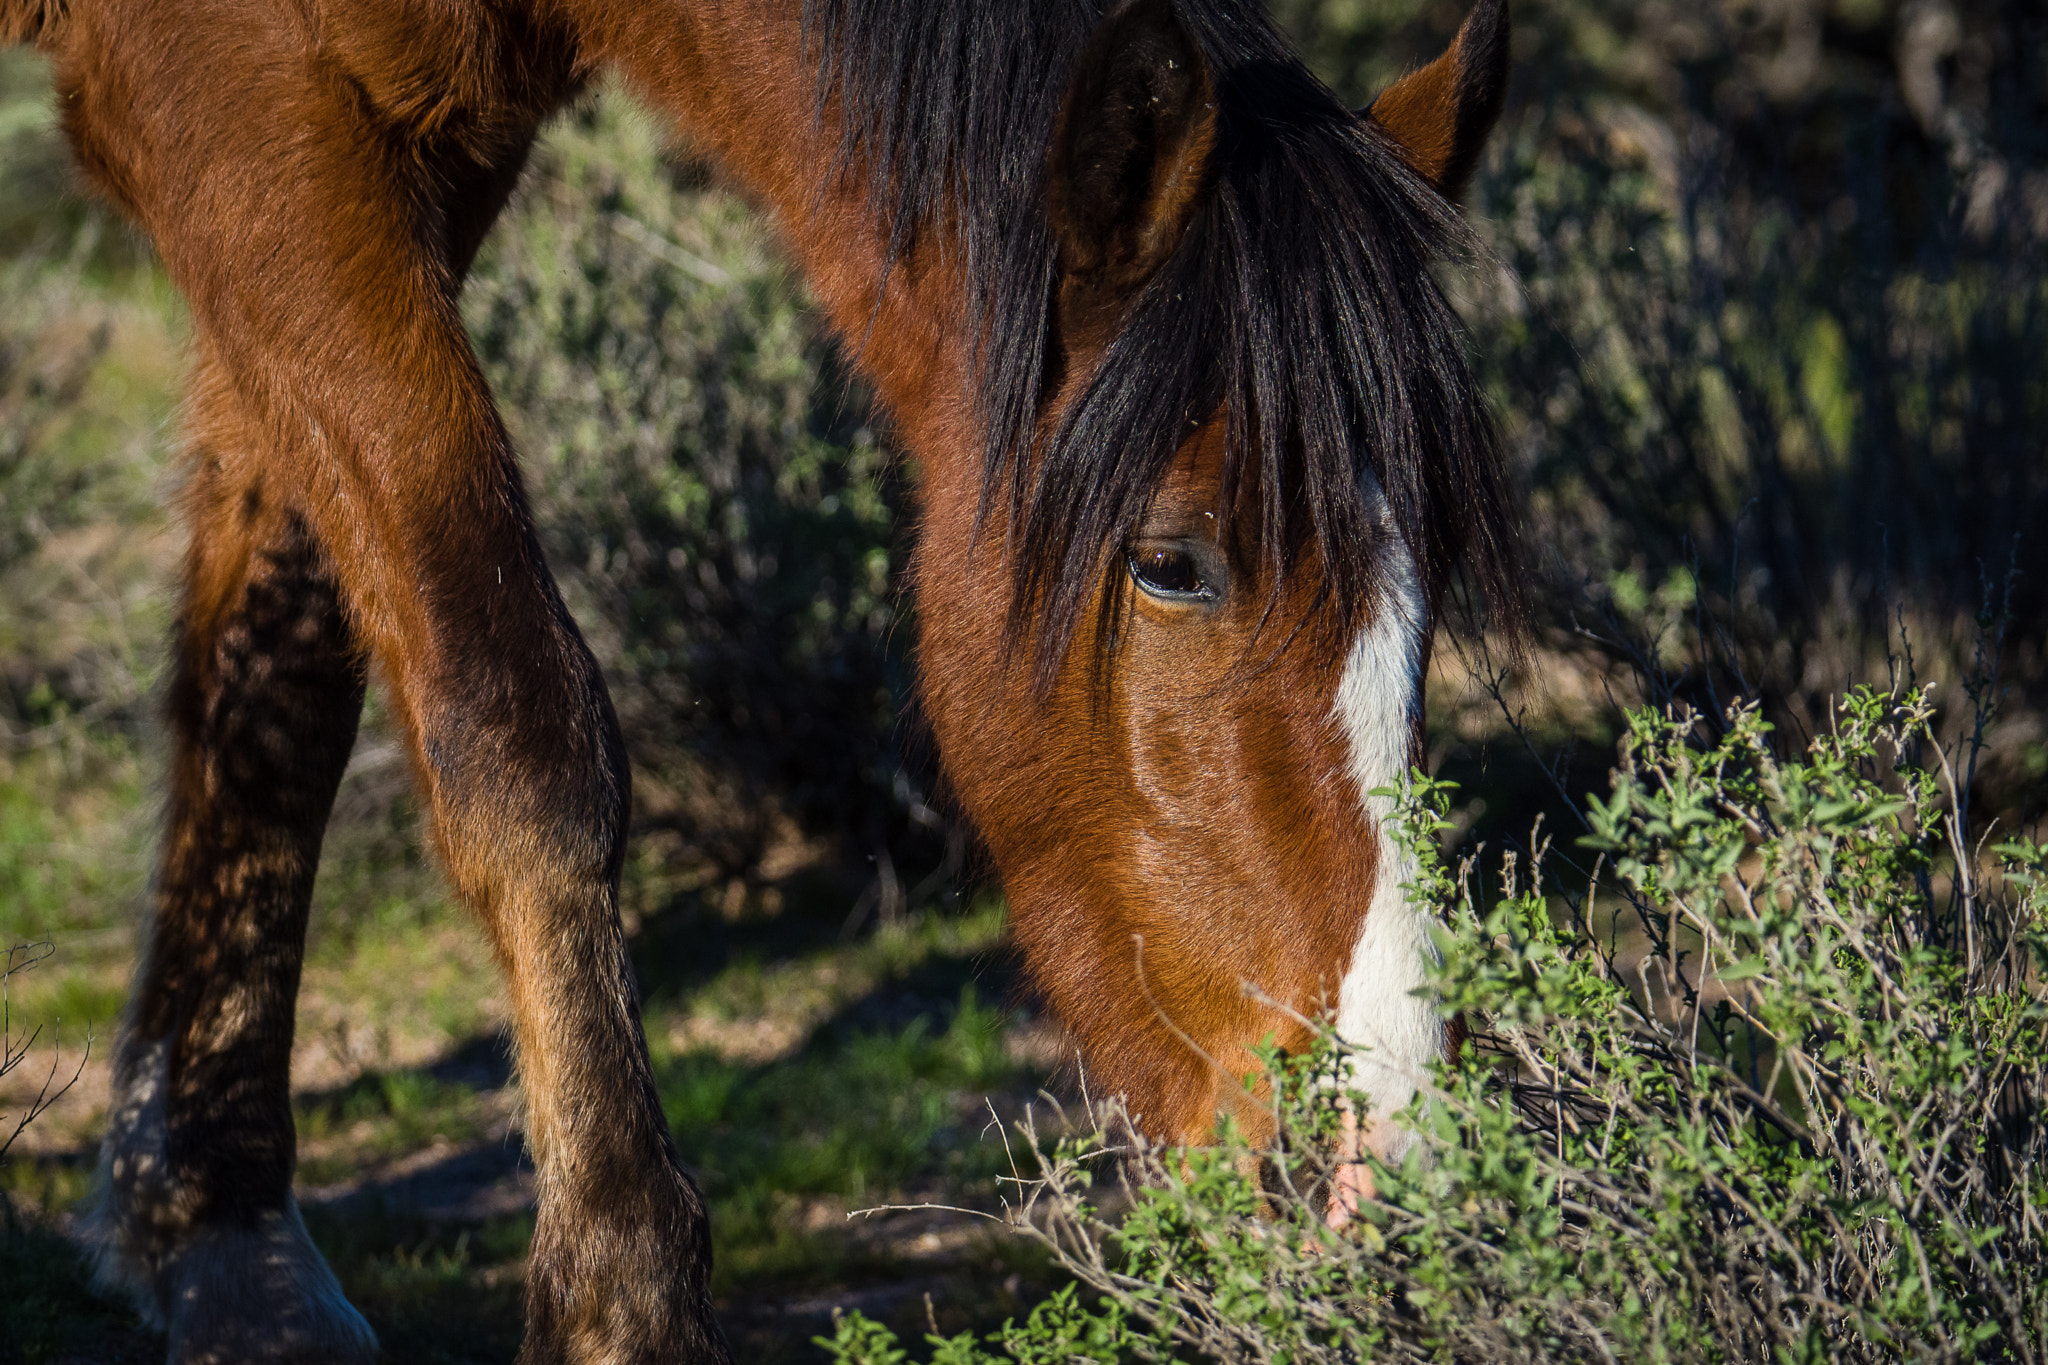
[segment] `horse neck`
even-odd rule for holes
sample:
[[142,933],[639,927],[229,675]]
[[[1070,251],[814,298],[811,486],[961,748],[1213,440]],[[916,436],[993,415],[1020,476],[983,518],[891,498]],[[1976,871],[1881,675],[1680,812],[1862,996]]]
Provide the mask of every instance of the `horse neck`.
[[826,313],[893,414],[904,438],[926,460],[974,449],[967,369],[972,348],[964,286],[942,243],[930,232],[894,254],[871,196],[872,180],[860,163],[841,166],[844,126],[835,100],[819,107],[815,50],[806,54],[802,26],[803,0],[693,0],[685,6],[630,0],[573,0],[587,55],[619,69],[638,95],[676,120],[684,135],[767,210]]

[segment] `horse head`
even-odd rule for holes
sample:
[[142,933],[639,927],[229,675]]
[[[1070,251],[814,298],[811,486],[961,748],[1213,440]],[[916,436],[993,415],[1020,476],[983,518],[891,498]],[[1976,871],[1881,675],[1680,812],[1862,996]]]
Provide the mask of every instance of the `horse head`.
[[1137,1120],[1158,1137],[1201,1141],[1222,1112],[1261,1129],[1241,1081],[1262,1038],[1297,1047],[1318,1015],[1369,1052],[1360,1079],[1380,1113],[1404,1104],[1424,1063],[1444,1050],[1444,1026],[1421,989],[1427,927],[1400,890],[1408,872],[1381,825],[1421,746],[1423,679],[1439,596],[1461,556],[1499,608],[1516,606],[1511,522],[1492,428],[1431,264],[1464,244],[1453,202],[1502,103],[1507,25],[1501,4],[1483,2],[1444,57],[1393,86],[1362,116],[1345,109],[1264,31],[1207,25],[1163,0],[1128,0],[1097,23],[1068,79],[1043,169],[1043,205],[1053,253],[1038,374],[1002,373],[1008,318],[991,319],[983,383],[1036,389],[1037,401],[993,430],[975,476],[930,477],[916,566],[924,695],[948,776],[1000,871],[1030,975],[1082,1043],[1096,1090],[1126,1095]]

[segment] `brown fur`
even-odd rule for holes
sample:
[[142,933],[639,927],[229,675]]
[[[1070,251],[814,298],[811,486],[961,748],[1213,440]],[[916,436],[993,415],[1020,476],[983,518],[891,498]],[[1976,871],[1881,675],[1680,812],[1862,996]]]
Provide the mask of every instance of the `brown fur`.
[[[1096,28],[1082,59],[1051,146],[1047,212],[1060,246],[1059,331],[1066,348],[1093,354],[1107,339],[1122,306],[1174,251],[1206,186],[1217,133],[1212,80],[1191,40],[1163,15],[1164,0],[1127,0]],[[1118,68],[1140,67],[1125,99],[1100,87],[1127,72]]]
[[0,45],[23,43],[49,43],[55,41],[55,35],[65,15],[68,0],[0,0]]
[[[984,662],[1003,640],[996,550],[970,556],[958,525],[973,512],[971,480],[927,482],[928,525],[915,570],[923,601],[943,594],[948,610],[928,614],[921,653],[925,694],[944,752],[976,754],[975,763],[948,765],[1001,870],[1031,975],[1083,1042],[1095,1090],[1126,1094],[1147,1130],[1172,1140],[1203,1141],[1220,1111],[1234,1112],[1257,1137],[1264,1123],[1237,1084],[1255,1065],[1249,1049],[1270,1034],[1286,1047],[1303,1042],[1299,1023],[1246,995],[1247,983],[1306,1013],[1333,1002],[1379,864],[1377,834],[1368,828],[1330,705],[1343,653],[1310,634],[1279,647],[1313,591],[1306,583],[1287,595],[1246,662],[1267,598],[1256,565],[1242,562],[1221,610],[1154,602],[1125,583],[1119,590],[1123,621],[1106,697],[1094,687],[1086,644],[1104,622],[1092,615],[1048,705],[1041,710],[1026,677],[990,682]],[[1147,537],[1203,536],[1218,495],[1221,421],[1194,438],[1147,521]]]
[[[1262,1035],[1294,1036],[1285,1018],[1242,995],[1245,980],[1307,1010],[1333,996],[1378,859],[1329,709],[1343,646],[1309,631],[1247,668],[1246,644],[1286,638],[1263,614],[1257,558],[1227,544],[1241,582],[1218,611],[1202,616],[1123,593],[1083,636],[1120,624],[1112,677],[1095,688],[1085,638],[1047,705],[1005,657],[1003,525],[975,534],[980,473],[963,287],[927,238],[894,261],[869,209],[861,166],[830,176],[841,134],[831,109],[814,118],[795,0],[553,0],[0,0],[0,40],[37,40],[54,54],[66,131],[88,176],[150,232],[193,312],[200,350],[191,419],[193,540],[170,709],[174,748],[170,812],[116,1098],[147,1099],[144,1059],[169,1057],[162,1120],[168,1169],[110,1135],[108,1237],[114,1256],[156,1280],[227,1230],[285,1227],[294,1152],[287,1088],[293,996],[320,834],[353,736],[367,667],[384,676],[454,888],[480,916],[508,978],[540,1181],[524,1362],[723,1360],[709,1305],[706,1213],[677,1164],[653,1089],[615,899],[629,794],[622,744],[597,670],[542,563],[514,458],[455,311],[460,284],[543,119],[607,66],[672,116],[770,212],[837,328],[867,338],[860,356],[922,466],[923,684],[950,774],[996,855],[1032,974],[1088,1045],[1097,1074],[1165,1135],[1203,1136]],[[1213,144],[1197,86],[1191,118],[1172,127],[1102,293],[1113,302],[1171,250]],[[1198,534],[1218,498],[1218,423],[1192,438],[1146,532]],[[245,1358],[359,1358],[360,1341],[280,1334]],[[1400,97],[1385,113],[1422,147],[1443,102]],[[1090,369],[1103,328],[1067,317],[1065,372]],[[260,1330],[181,1340],[173,1317],[172,1358],[209,1359]],[[1314,590],[1304,582],[1282,594],[1278,622],[1301,617]]]
[[1505,0],[1482,0],[1465,21],[1451,47],[1438,58],[1398,80],[1375,99],[1366,114],[1392,137],[1416,172],[1440,188],[1452,200],[1461,196],[1471,177],[1486,138],[1503,107],[1509,48]]

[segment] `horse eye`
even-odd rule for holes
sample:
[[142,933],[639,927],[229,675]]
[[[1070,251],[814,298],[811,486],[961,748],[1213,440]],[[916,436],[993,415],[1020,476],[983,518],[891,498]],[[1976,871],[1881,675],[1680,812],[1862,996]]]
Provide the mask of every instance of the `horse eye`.
[[1172,599],[1209,598],[1216,596],[1213,587],[1204,581],[1193,556],[1185,550],[1169,546],[1134,549],[1128,556],[1130,573],[1140,588],[1156,597]]

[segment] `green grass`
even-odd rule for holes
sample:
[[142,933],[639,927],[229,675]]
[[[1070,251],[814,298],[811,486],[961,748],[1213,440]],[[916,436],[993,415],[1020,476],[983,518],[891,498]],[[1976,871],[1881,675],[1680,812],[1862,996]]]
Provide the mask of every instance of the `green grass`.
[[[783,1316],[761,1305],[884,1290],[895,1280],[932,1280],[934,1272],[848,1213],[897,1200],[987,1204],[1004,1157],[1000,1141],[983,1137],[990,1095],[1006,1114],[1044,1078],[1010,1056],[1003,1038],[1009,1015],[987,1004],[971,981],[936,1008],[922,991],[965,975],[1000,942],[1000,907],[985,905],[961,920],[932,917],[855,944],[820,946],[771,961],[745,956],[690,991],[665,990],[648,1013],[659,1094],[680,1150],[712,1203],[715,1268],[714,1293],[751,1359],[805,1359],[823,1316]],[[309,1213],[309,1222],[351,1294],[382,1335],[394,1360],[509,1361],[518,1340],[520,1266],[533,1225],[525,1214],[457,1225],[431,1222],[377,1199],[373,1192]],[[301,1166],[308,1180],[441,1143],[488,1143],[489,1107],[476,1089],[416,1071],[372,1072],[336,1092],[299,1104],[302,1145],[335,1152]],[[971,1238],[938,1271],[947,1322],[990,1323],[1017,1310],[1021,1292],[1044,1281],[1043,1261],[1025,1249]],[[736,1060],[705,1043],[679,1048],[667,1041],[691,1019],[754,1023],[748,1000],[817,1020],[791,1054],[757,1062]],[[920,1010],[898,1024],[864,1025],[863,1009],[900,1010]],[[921,1315],[920,1294],[898,1306]]]
[[923,1015],[898,1030],[863,1031],[819,1040],[790,1059],[755,1066],[737,1065],[704,1050],[669,1059],[657,1067],[657,1082],[668,1121],[718,1213],[714,1226],[718,1292],[801,1280],[820,1266],[849,1258],[843,1216],[854,1209],[943,1188],[956,1198],[981,1202],[999,1169],[1000,1144],[975,1142],[975,1133],[989,1122],[983,1096],[1014,1087],[1025,1074],[1003,1051],[1000,1013],[982,1006],[970,986],[950,1021],[935,1026]]
[[365,1073],[337,1091],[317,1096],[301,1096],[294,1107],[301,1147],[299,1180],[302,1185],[325,1186],[340,1182],[365,1165],[443,1143],[472,1144],[486,1139],[493,1120],[473,1086],[442,1081],[416,1069]]
[[[657,915],[640,936],[658,1093],[679,1147],[712,1206],[716,1296],[749,1360],[812,1359],[809,1337],[829,1328],[828,1308],[844,1297],[908,1328],[925,1320],[924,1294],[948,1329],[990,1325],[1022,1307],[1049,1282],[1042,1256],[999,1235],[949,1225],[935,1254],[923,1229],[898,1237],[890,1220],[847,1216],[880,1204],[936,1202],[988,1207],[1007,1157],[990,1124],[991,1106],[1007,1118],[1047,1078],[1012,1052],[1013,1015],[991,1003],[1003,963],[1002,905],[984,900],[961,915],[926,914],[849,943],[838,940],[837,923],[758,919],[697,934],[724,964],[691,978],[654,946],[685,927]],[[342,1084],[296,1097],[301,1188],[343,1192],[306,1208],[309,1228],[396,1361],[510,1362],[520,1337],[523,1263],[533,1224],[525,1209],[430,1217],[413,1204],[405,1179],[443,1159],[495,1161],[510,1173],[518,1150],[514,1098],[492,1033],[452,1039],[431,1065],[368,1067]],[[0,1188],[34,1219],[8,1231],[4,1256],[32,1257],[57,1243],[50,1222],[89,1194],[91,1150],[84,1146],[17,1157],[0,1172]],[[446,905],[394,923],[390,941],[370,925],[328,941],[323,951],[341,983],[395,970],[430,935],[459,931]],[[147,1354],[146,1337],[132,1319],[89,1292],[79,1263],[58,1259],[46,1276],[63,1320]]]
[[135,861],[125,857],[129,818],[137,813],[142,798],[138,767],[128,756],[100,750],[71,755],[32,753],[10,762],[0,761],[0,908],[0,935],[20,941],[70,937],[107,927],[107,905],[135,889]]
[[76,1247],[40,1216],[24,1215],[0,1199],[0,1365],[35,1365],[64,1361],[111,1365],[161,1359],[161,1341],[141,1328],[129,1305],[92,1285],[89,1265]]
[[373,1206],[344,1211],[314,1210],[308,1213],[309,1229],[335,1268],[350,1299],[376,1328],[387,1359],[430,1365],[493,1365],[515,1358],[523,1324],[521,1267],[532,1232],[532,1217],[521,1213],[454,1230],[406,1215],[405,1211]]

